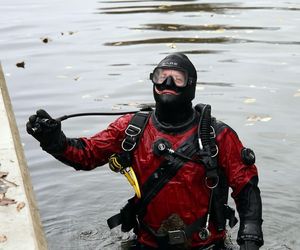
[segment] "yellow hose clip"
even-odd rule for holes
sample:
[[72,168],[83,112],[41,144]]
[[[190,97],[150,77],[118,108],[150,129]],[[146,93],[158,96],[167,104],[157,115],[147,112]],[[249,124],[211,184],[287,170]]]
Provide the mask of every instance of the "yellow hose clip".
[[141,193],[137,178],[132,167],[129,164],[129,163],[126,158],[119,154],[113,154],[109,159],[109,166],[111,170],[115,172],[119,172],[125,176],[130,184],[133,188],[138,198],[141,198]]
[[136,194],[137,198],[141,198],[141,194],[139,186],[137,179],[137,178],[132,167],[128,167],[126,168],[121,170],[120,172],[125,175],[125,176],[129,182],[132,186]]

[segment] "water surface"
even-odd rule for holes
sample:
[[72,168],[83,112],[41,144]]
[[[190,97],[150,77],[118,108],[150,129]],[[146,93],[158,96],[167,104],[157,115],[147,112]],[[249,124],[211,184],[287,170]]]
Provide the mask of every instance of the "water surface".
[[[89,172],[78,172],[58,162],[41,150],[38,145],[25,131],[26,119],[36,110],[42,107],[55,117],[66,114],[91,111],[131,110],[144,103],[153,103],[152,86],[148,78],[149,74],[158,61],[168,54],[177,51],[186,52],[198,70],[198,82],[195,102],[211,103],[213,114],[234,128],[246,146],[255,148],[260,177],[260,187],[262,191],[265,245],[262,249],[300,249],[300,194],[299,180],[300,118],[299,111],[300,97],[299,68],[300,46],[299,28],[300,22],[300,1],[199,1],[151,1],[147,0],[109,1],[70,1],[2,0],[0,7],[0,55],[23,143],[45,231],[50,249],[116,249],[122,236],[118,230],[110,232],[105,220],[119,210],[133,192],[123,177],[113,173],[105,166]],[[69,137],[89,136],[106,127],[115,117],[73,118],[63,122],[63,129]],[[25,61],[25,68],[16,68],[16,63]],[[233,229],[234,238],[237,229]]]

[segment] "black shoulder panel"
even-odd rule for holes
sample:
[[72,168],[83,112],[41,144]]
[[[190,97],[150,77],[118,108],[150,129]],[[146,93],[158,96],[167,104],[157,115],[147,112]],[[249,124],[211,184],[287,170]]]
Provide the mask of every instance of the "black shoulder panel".
[[223,122],[219,120],[218,120],[214,117],[212,117],[212,126],[214,127],[216,134],[217,135],[221,133],[224,129],[228,128],[230,130],[238,137],[238,136],[234,129],[233,130],[230,126]]

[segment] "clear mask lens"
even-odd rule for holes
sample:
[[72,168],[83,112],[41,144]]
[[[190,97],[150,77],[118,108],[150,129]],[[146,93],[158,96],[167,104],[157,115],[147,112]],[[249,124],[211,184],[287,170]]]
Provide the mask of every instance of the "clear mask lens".
[[172,77],[174,82],[177,87],[185,87],[187,84],[188,80],[188,76],[186,72],[179,70],[175,69],[161,68],[156,68],[153,73],[152,76],[152,82],[156,84],[161,84],[170,76]]

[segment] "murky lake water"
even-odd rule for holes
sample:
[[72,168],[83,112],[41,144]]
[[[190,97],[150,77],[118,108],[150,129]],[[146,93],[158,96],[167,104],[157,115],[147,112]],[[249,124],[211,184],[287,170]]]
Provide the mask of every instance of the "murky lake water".
[[[36,109],[43,108],[55,117],[72,113],[91,111],[131,110],[144,103],[153,103],[152,87],[148,77],[154,65],[168,53],[179,51],[186,52],[198,69],[198,86],[195,102],[211,103],[213,114],[236,129],[245,145],[256,149],[260,178],[260,187],[262,192],[265,244],[264,249],[300,249],[300,188],[299,184],[300,172],[300,114],[300,72],[299,68],[300,50],[300,1],[223,1],[203,2],[199,0],[191,1],[153,1],[143,0],[74,1],[0,0],[0,55],[30,170],[50,250],[66,249],[116,249],[120,238],[119,230],[109,232],[106,219],[117,212],[133,192],[123,177],[113,173],[106,166],[90,172],[77,172],[53,159],[41,150],[38,145],[25,131],[26,120]],[[69,137],[89,136],[106,127],[116,117],[92,117],[88,118],[76,118],[63,122],[63,129]],[[25,61],[25,69],[16,67],[16,63]]]

